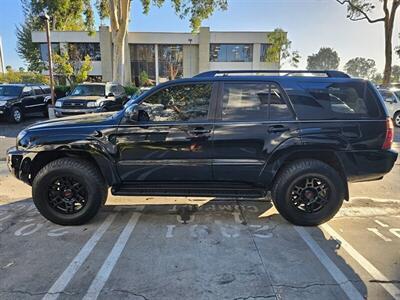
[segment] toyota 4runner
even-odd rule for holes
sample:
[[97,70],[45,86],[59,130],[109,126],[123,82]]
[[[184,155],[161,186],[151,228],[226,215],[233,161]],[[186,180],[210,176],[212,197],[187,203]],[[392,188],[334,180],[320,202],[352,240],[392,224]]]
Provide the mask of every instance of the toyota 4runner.
[[33,201],[41,214],[51,221],[63,225],[82,224],[91,219],[105,202],[110,186],[112,195],[146,195],[240,197],[256,198],[265,197],[269,190],[275,206],[284,218],[297,225],[316,225],[327,221],[335,215],[344,200],[349,200],[348,182],[378,180],[391,170],[397,158],[397,153],[391,149],[394,134],[393,124],[386,111],[383,100],[374,86],[368,81],[352,78],[337,71],[211,71],[190,78],[167,82],[148,91],[116,113],[103,113],[52,120],[32,125],[18,134],[16,147],[8,150],[8,167],[15,176],[32,186]]

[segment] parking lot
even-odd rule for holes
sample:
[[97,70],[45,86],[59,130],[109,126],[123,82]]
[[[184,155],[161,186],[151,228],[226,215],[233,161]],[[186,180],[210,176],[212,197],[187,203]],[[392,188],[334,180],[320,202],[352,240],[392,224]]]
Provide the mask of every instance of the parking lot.
[[[34,117],[21,125],[0,124],[0,299],[42,298],[46,299],[105,298],[148,299],[345,299],[400,299],[400,161],[382,181],[353,184],[350,188],[352,198],[332,221],[319,227],[296,227],[282,219],[268,200],[192,198],[122,197],[110,197],[105,207],[95,219],[85,226],[65,227],[55,225],[42,218],[32,204],[29,187],[9,176],[3,159],[5,148],[15,145],[15,136],[26,124],[39,120]],[[400,130],[396,129],[395,148],[400,151]]]

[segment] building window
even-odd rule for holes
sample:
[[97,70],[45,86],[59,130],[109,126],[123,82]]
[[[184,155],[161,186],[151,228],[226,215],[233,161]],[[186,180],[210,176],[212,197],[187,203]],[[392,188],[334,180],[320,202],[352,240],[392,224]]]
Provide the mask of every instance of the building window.
[[[48,47],[47,43],[40,43],[39,46],[40,56],[41,60],[47,62],[48,60]],[[60,54],[60,47],[59,43],[53,43],[51,44],[52,50],[52,54]]]
[[[156,79],[155,66],[155,44],[130,44],[131,71],[132,80],[136,86],[154,84]],[[148,82],[140,82],[146,80]]]
[[158,45],[159,65],[159,82],[163,82],[183,77],[183,45]]
[[253,44],[210,44],[210,62],[252,62],[253,56]]
[[87,54],[88,55],[89,55],[92,61],[100,61],[101,59],[100,44],[98,43],[69,43],[68,46],[68,53],[71,59],[74,60],[79,60],[83,61]]
[[270,45],[271,44],[262,43],[260,46],[260,62],[267,62],[267,55],[268,49]]

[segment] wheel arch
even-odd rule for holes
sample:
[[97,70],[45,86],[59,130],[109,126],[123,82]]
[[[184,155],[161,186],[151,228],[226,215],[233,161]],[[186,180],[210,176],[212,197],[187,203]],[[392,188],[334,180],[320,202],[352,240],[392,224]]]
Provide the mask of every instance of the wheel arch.
[[345,188],[345,199],[349,201],[349,192],[348,187],[347,176],[343,165],[341,160],[334,150],[330,149],[322,149],[317,151],[309,149],[298,150],[288,151],[287,153],[283,154],[273,160],[276,162],[272,164],[271,169],[271,173],[273,180],[269,183],[270,187],[272,187],[277,179],[280,173],[286,166],[295,161],[309,159],[318,160],[323,162],[330,166],[338,172],[343,181]]
[[106,157],[102,154],[98,152],[92,151],[91,152],[85,151],[81,151],[66,149],[57,149],[55,150],[43,151],[36,154],[32,159],[30,165],[30,182],[32,182],[39,171],[46,165],[52,161],[57,159],[69,157],[70,158],[78,158],[87,161],[91,163],[99,170],[107,184],[110,186],[119,183],[119,178],[115,168],[112,162]]

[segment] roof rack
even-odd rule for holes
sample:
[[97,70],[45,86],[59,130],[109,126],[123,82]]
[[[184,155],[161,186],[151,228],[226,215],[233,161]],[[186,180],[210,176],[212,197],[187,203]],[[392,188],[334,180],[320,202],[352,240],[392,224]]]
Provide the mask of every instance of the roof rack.
[[[325,74],[326,77],[335,78],[350,78],[350,76],[344,72],[333,70],[212,70],[214,71],[209,71],[198,74],[193,77],[198,78],[222,76],[228,76],[231,74],[249,74],[247,73],[255,74],[259,76],[264,76],[259,73],[272,74],[279,76],[293,76],[297,75],[300,76],[303,74]],[[271,76],[273,75],[268,75]]]

